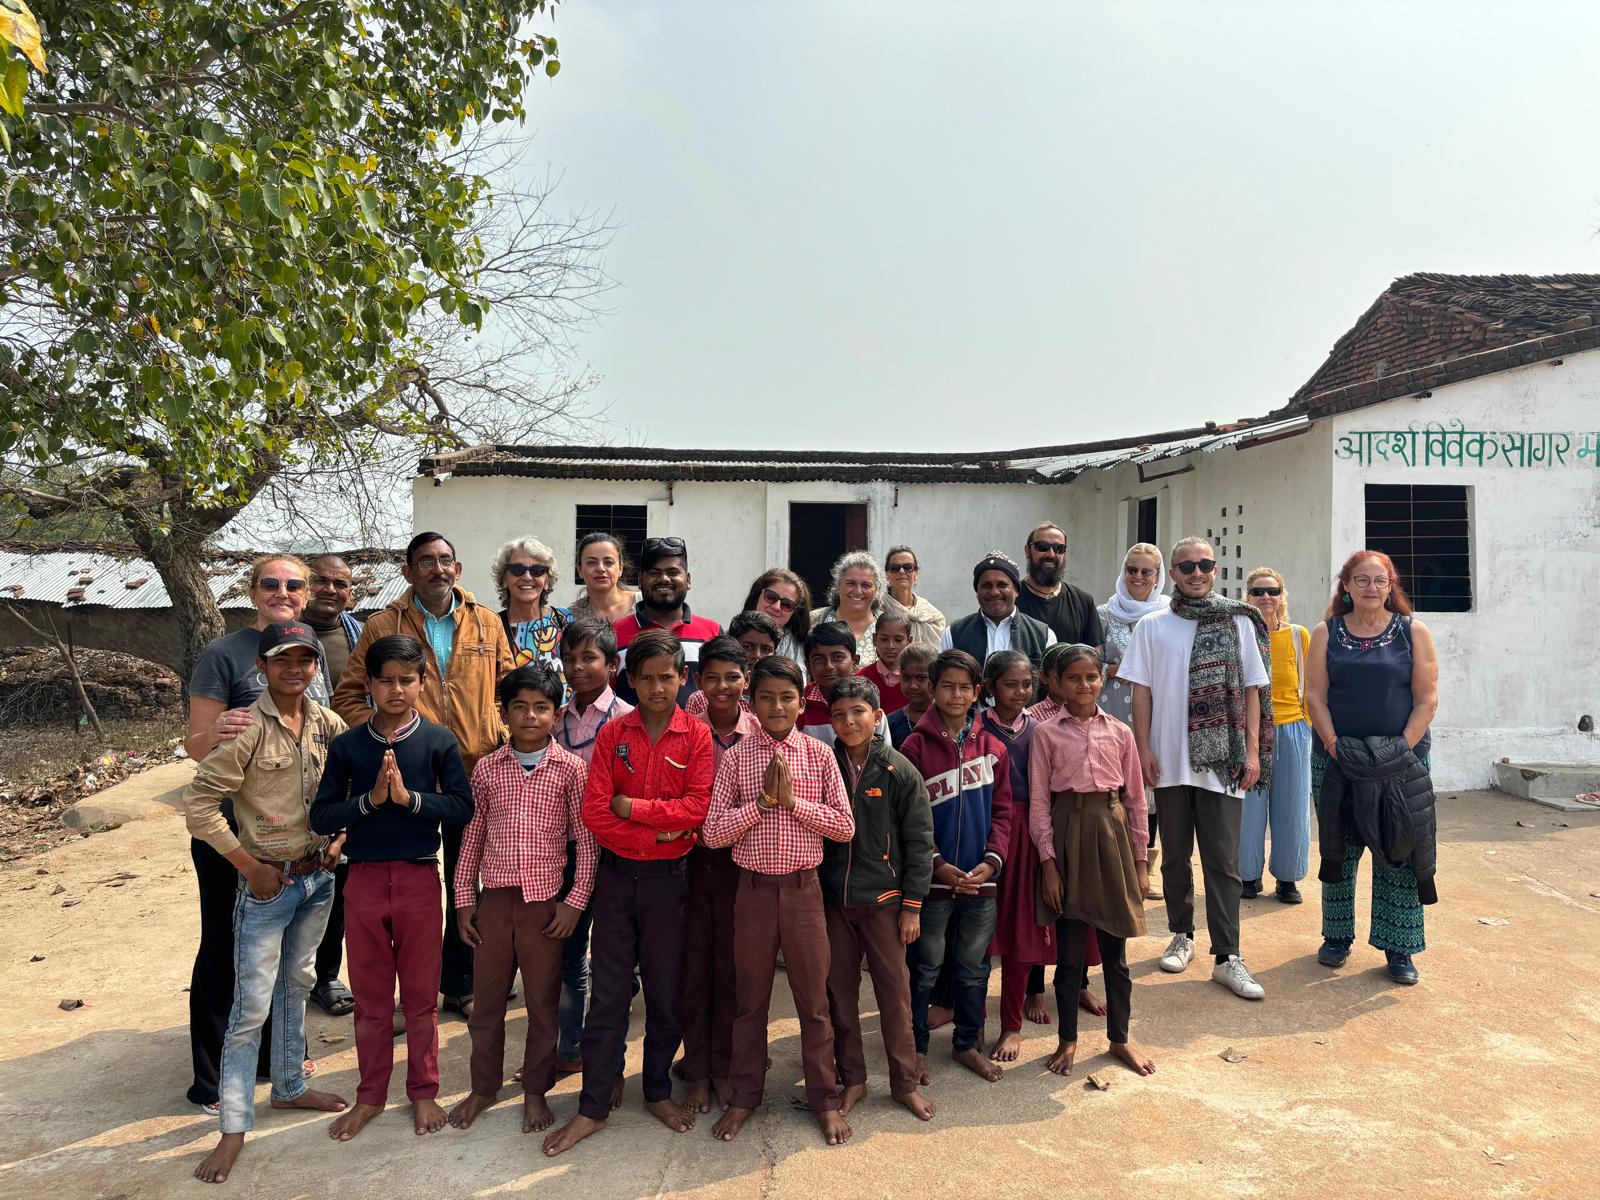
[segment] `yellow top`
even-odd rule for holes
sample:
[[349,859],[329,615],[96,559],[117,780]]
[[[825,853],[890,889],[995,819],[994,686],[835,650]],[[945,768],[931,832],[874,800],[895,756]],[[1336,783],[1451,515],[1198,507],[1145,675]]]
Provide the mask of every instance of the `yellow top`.
[[1286,625],[1271,632],[1272,694],[1274,725],[1284,725],[1306,719],[1306,713],[1300,697],[1301,684],[1296,651],[1295,630],[1299,629],[1300,645],[1302,655],[1309,650],[1309,634],[1300,627]]

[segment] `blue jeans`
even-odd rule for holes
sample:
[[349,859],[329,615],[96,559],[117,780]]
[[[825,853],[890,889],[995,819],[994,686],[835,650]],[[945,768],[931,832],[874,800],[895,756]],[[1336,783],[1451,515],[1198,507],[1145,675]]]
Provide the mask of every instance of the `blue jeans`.
[[220,1121],[223,1134],[244,1133],[253,1129],[256,1069],[262,1027],[271,1013],[271,1096],[278,1101],[294,1100],[304,1093],[305,1009],[308,995],[315,982],[314,959],[326,927],[335,887],[333,873],[319,870],[307,875],[290,876],[277,896],[267,902],[254,899],[242,877],[238,881],[233,919],[235,980],[233,1001],[221,1056]]
[[580,916],[572,934],[565,942],[562,966],[561,990],[558,1013],[559,1027],[557,1058],[565,1061],[578,1060],[588,998],[590,977],[589,955],[590,933],[593,920],[592,912],[587,906]]
[[977,1046],[984,1024],[984,1010],[991,964],[987,951],[996,928],[997,902],[993,897],[952,899],[928,897],[922,909],[920,936],[912,946],[912,1016],[917,1053],[926,1054],[929,1043],[928,1013],[930,998],[947,954],[953,966],[954,1012],[952,1048],[957,1053]]
[[1265,844],[1270,814],[1271,842],[1270,871],[1279,882],[1298,882],[1307,874],[1310,837],[1310,758],[1312,734],[1309,722],[1304,720],[1276,726],[1270,789],[1254,788],[1243,796],[1238,870],[1241,880],[1262,880],[1266,853]]

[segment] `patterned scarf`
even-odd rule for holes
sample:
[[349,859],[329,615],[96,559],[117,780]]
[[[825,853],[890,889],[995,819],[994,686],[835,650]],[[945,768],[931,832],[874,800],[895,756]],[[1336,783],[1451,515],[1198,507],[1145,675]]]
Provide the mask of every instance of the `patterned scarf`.
[[[1241,778],[1246,758],[1245,715],[1242,652],[1234,617],[1245,616],[1251,620],[1262,663],[1270,665],[1270,636],[1260,612],[1246,603],[1212,595],[1193,600],[1179,592],[1172,597],[1171,610],[1178,616],[1198,623],[1189,666],[1188,732],[1190,763],[1195,770],[1212,770],[1225,780],[1236,782]],[[1261,772],[1257,787],[1270,785],[1275,724],[1269,695],[1262,695],[1259,706],[1259,756]]]

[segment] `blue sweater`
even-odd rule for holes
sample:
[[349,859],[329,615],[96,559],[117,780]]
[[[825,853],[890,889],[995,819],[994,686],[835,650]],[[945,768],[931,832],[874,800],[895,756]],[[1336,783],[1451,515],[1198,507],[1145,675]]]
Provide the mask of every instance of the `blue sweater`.
[[[345,855],[353,862],[414,861],[430,860],[440,851],[440,823],[464,825],[472,818],[473,797],[454,733],[419,716],[390,743],[367,724],[358,725],[333,740],[309,818],[312,829],[322,835],[346,831]],[[410,804],[370,804],[370,794],[388,749],[392,749],[410,797]]]

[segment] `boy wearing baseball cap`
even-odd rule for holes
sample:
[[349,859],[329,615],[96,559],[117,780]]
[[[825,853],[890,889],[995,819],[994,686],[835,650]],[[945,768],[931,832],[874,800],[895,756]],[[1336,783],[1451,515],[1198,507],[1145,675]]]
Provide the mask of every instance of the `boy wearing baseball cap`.
[[[253,1124],[255,1077],[262,1025],[272,1015],[271,1107],[335,1112],[346,1108],[341,1097],[307,1088],[303,1063],[305,1001],[315,981],[314,960],[327,923],[342,839],[318,837],[307,819],[332,739],[347,728],[338,715],[304,697],[307,689],[320,676],[321,644],[312,629],[298,622],[274,622],[261,631],[257,664],[268,685],[251,707],[252,719],[235,740],[221,743],[202,760],[184,795],[188,830],[223,855],[240,873],[234,919],[236,972],[233,1002],[221,1059],[220,1141],[194,1172],[201,1181],[224,1183]],[[223,816],[222,802],[232,796],[237,830]]]

